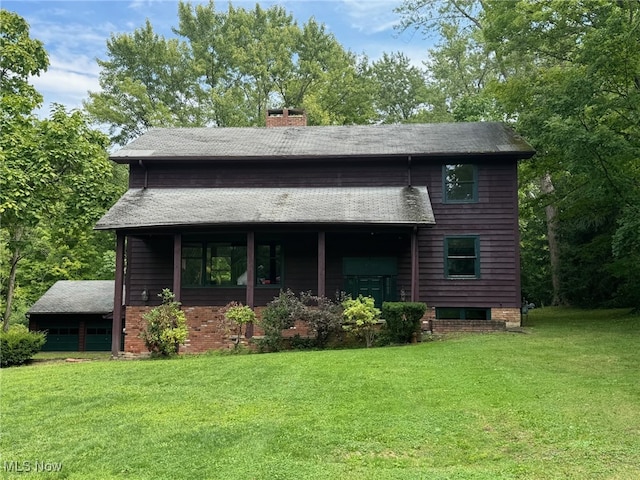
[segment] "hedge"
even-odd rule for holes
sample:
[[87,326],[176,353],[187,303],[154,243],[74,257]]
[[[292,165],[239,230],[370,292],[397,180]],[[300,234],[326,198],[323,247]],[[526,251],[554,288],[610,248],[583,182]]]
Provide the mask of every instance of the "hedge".
[[387,330],[391,341],[397,343],[407,343],[411,342],[414,334],[419,332],[420,324],[421,319],[426,311],[426,304],[418,302],[384,302],[382,306],[382,317],[385,321]]
[[46,341],[46,334],[41,332],[30,332],[24,325],[12,325],[8,331],[0,331],[0,367],[5,367],[23,364],[27,362],[40,350]]

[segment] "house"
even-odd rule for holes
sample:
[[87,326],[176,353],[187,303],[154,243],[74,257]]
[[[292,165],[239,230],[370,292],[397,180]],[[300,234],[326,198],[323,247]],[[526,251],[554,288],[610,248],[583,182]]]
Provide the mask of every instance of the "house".
[[[284,110],[268,112],[267,125],[274,122],[279,128],[176,128],[152,129],[111,156],[112,161],[130,166],[129,189],[96,225],[96,229],[116,231],[117,243],[113,352],[117,353],[122,320],[126,326],[125,351],[135,352],[144,350],[139,335],[143,314],[159,301],[157,293],[169,287],[182,303],[189,324],[189,339],[183,351],[201,351],[224,346],[226,341],[221,307],[236,300],[261,310],[282,288],[331,296],[340,291],[373,296],[378,304],[386,300],[421,301],[429,305],[424,327],[442,331],[448,329],[496,329],[520,324],[520,286],[517,182],[517,161],[534,155],[532,148],[502,123],[468,123],[306,127],[304,113]],[[126,298],[118,297],[122,283],[126,284]]]
[[33,331],[47,331],[47,341],[43,347],[43,351],[107,351],[111,350],[112,334],[112,318],[114,295],[114,281],[74,281],[65,280],[57,282],[41,297],[30,308],[27,313],[29,320],[29,329]]

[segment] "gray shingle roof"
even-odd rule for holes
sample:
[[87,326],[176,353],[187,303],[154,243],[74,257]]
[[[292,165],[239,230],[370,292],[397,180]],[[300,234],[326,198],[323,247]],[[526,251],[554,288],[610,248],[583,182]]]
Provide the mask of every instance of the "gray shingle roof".
[[446,155],[511,154],[524,159],[534,154],[534,150],[510,128],[501,123],[491,122],[453,123],[351,126],[320,126],[265,128],[184,128],[152,129],[110,156],[114,161],[125,163],[141,158],[170,159],[182,158],[219,159],[306,157],[383,156],[406,155]]
[[115,281],[109,280],[71,281],[64,280],[56,282],[28,311],[29,314],[58,313],[98,313],[105,314],[113,311]]
[[282,224],[414,225],[435,223],[433,212],[426,187],[328,187],[320,188],[173,188],[129,190],[96,224],[97,230],[161,227],[165,226],[206,226],[211,225]]

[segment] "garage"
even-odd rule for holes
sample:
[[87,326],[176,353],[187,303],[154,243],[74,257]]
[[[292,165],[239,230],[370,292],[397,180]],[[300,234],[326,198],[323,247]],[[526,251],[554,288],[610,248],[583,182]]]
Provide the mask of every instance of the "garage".
[[114,292],[114,281],[58,281],[30,308],[27,314],[29,319],[29,329],[33,331],[47,331],[47,341],[43,347],[42,351],[110,351],[112,338],[112,319]]

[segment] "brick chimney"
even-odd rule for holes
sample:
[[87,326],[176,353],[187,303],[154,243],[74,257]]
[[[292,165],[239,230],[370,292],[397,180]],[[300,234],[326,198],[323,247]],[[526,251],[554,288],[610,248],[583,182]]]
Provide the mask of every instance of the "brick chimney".
[[268,109],[266,119],[266,126],[267,128],[292,126],[301,127],[307,126],[307,119],[305,111],[302,109]]

